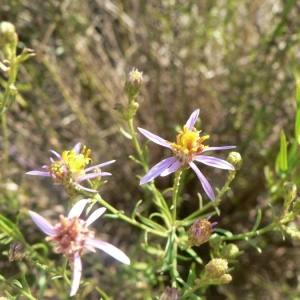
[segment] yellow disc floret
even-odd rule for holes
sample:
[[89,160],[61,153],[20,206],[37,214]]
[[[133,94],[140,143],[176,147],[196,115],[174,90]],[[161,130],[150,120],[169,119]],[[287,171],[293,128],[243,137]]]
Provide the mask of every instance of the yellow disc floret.
[[70,172],[73,173],[81,173],[88,164],[92,161],[89,157],[91,153],[91,149],[86,150],[86,146],[84,146],[81,151],[78,155],[74,149],[70,151],[64,151],[62,154],[62,158],[66,163],[68,166]]
[[200,154],[204,149],[209,147],[202,144],[203,141],[209,138],[209,135],[204,136],[200,137],[200,131],[197,131],[194,127],[193,130],[189,130],[186,125],[183,127],[183,131],[180,131],[180,132],[177,137],[177,142],[175,143],[167,142],[171,144],[173,152],[176,158],[184,165],[188,164],[189,162],[193,161],[194,156]]

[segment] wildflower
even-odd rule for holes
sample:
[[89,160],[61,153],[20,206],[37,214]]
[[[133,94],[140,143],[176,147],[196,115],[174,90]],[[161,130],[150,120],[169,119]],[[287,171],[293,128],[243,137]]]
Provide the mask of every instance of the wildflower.
[[167,287],[166,289],[161,295],[159,299],[160,300],[179,300],[180,298],[180,292],[175,288],[171,287]]
[[135,99],[139,93],[141,89],[143,82],[143,72],[138,71],[138,69],[133,67],[131,71],[129,73],[127,77],[127,79],[125,83],[125,89],[124,87],[125,92],[130,99]]
[[19,242],[13,242],[10,244],[9,257],[9,261],[11,262],[15,260],[22,260],[25,256],[25,245],[23,243]]
[[216,222],[212,223],[208,220],[212,217],[210,215],[208,218],[204,219],[196,220],[189,230],[188,241],[188,247],[195,246],[199,246],[204,243],[208,241],[210,237],[214,230],[213,226],[214,226],[218,223]]
[[32,211],[29,211],[30,216],[37,226],[48,236],[46,240],[53,242],[57,244],[56,249],[57,253],[63,253],[69,261],[73,271],[73,275],[70,296],[74,296],[77,291],[80,283],[82,268],[81,256],[84,249],[95,252],[95,247],[105,252],[125,264],[130,264],[130,260],[121,250],[110,244],[93,238],[95,235],[94,231],[89,230],[88,227],[104,213],[106,209],[104,208],[99,208],[92,213],[86,221],[79,218],[84,208],[89,201],[88,198],[77,202],[70,211],[68,217],[60,216],[60,222],[53,226],[48,221],[38,214]]
[[198,177],[206,193],[211,200],[215,200],[215,194],[210,184],[195,164],[194,160],[213,167],[229,170],[235,170],[233,165],[226,161],[213,157],[201,155],[202,153],[213,150],[222,150],[235,148],[235,146],[211,147],[203,145],[202,142],[210,137],[208,135],[200,137],[200,131],[198,131],[193,127],[198,117],[200,110],[196,109],[192,114],[184,126],[182,131],[178,134],[176,143],[169,142],[154,134],[142,128],[138,128],[140,132],[152,141],[173,151],[174,157],[170,157],[163,160],[157,164],[141,179],[140,184],[146,183],[152,180],[158,176],[166,176],[178,170],[184,170],[190,167],[192,168]]
[[81,150],[81,144],[77,143],[71,151],[63,151],[62,155],[61,155],[54,151],[50,150],[59,160],[55,160],[52,158],[50,158],[51,163],[42,167],[48,171],[32,171],[25,173],[28,175],[33,175],[51,177],[54,183],[64,185],[66,188],[67,192],[76,189],[81,189],[90,192],[98,192],[93,189],[87,188],[81,185],[81,182],[85,180],[96,178],[103,176],[108,176],[112,173],[104,172],[96,172],[87,174],[87,173],[108,165],[116,162],[113,160],[100,164],[87,168],[85,167],[92,161],[90,157],[91,151],[90,149],[87,150],[85,145]]
[[212,259],[205,267],[205,271],[204,278],[209,279],[217,279],[227,273],[228,269],[228,264],[227,260],[220,258],[214,258],[216,259]]

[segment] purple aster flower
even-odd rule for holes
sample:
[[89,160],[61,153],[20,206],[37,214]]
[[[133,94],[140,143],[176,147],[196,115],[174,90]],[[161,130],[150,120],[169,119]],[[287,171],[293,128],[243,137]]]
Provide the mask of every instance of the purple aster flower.
[[84,249],[95,252],[95,247],[105,252],[125,264],[130,264],[130,259],[120,250],[114,246],[106,242],[94,239],[95,234],[94,231],[89,230],[88,227],[104,213],[106,209],[104,208],[99,208],[92,213],[86,221],[79,218],[86,205],[89,201],[88,198],[77,202],[70,211],[68,217],[60,216],[60,222],[53,226],[48,221],[38,214],[32,211],[29,211],[29,215],[37,226],[47,235],[46,240],[56,243],[56,251],[59,253],[63,253],[69,261],[73,270],[73,275],[70,296],[75,295],[79,287],[82,270],[81,254]]
[[211,236],[214,230],[214,228],[213,227],[218,223],[216,222],[211,223],[209,220],[210,220],[211,216],[210,216],[205,219],[202,219],[196,220],[189,230],[188,239],[188,247],[195,246],[199,246],[207,242]]
[[172,149],[174,156],[163,160],[150,169],[148,173],[141,179],[140,184],[146,183],[152,180],[158,176],[165,176],[177,171],[186,169],[190,167],[194,170],[202,185],[205,192],[212,201],[216,198],[212,187],[193,161],[197,161],[210,166],[228,170],[235,170],[233,165],[224,160],[209,156],[202,155],[202,153],[213,150],[222,150],[235,148],[235,146],[211,147],[203,145],[202,142],[210,137],[208,135],[200,137],[200,131],[197,131],[194,126],[200,112],[199,108],[193,112],[181,131],[177,136],[176,143],[172,143],[142,128],[138,128],[140,132],[153,142],[167,148]]
[[[52,158],[50,158],[50,165],[46,165],[42,167],[48,171],[31,171],[26,173],[27,175],[31,175],[51,177],[55,184],[61,184],[67,187],[67,191],[71,192],[73,186],[85,190],[89,192],[97,192],[96,190],[84,187],[80,183],[85,180],[96,178],[103,176],[110,176],[112,173],[104,172],[100,172],[100,168],[116,162],[113,160],[100,164],[87,168],[85,167],[92,161],[90,157],[91,151],[90,149],[86,149],[86,146],[81,147],[81,143],[77,143],[71,151],[63,151],[62,155],[52,150],[49,151],[54,154],[59,160],[55,160]],[[95,171],[88,174],[86,173],[93,171]]]

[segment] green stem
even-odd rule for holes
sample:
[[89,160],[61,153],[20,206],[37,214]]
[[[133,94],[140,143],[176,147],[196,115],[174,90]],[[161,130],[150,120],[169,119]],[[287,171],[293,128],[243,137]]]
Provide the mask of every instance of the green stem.
[[171,264],[171,271],[172,283],[172,287],[177,287],[177,277],[179,277],[179,274],[177,268],[178,267],[177,260],[178,245],[176,233],[176,229],[174,226],[173,231],[171,234],[171,238],[172,242],[169,260]]
[[11,92],[11,85],[15,83],[18,71],[18,66],[17,62],[16,55],[15,51],[12,51],[13,53],[12,57],[10,61],[10,74],[5,91],[1,102],[0,112],[0,116],[1,115],[6,105]]
[[182,172],[183,171],[176,171],[175,174],[174,185],[173,189],[172,202],[171,211],[172,209],[172,223],[174,226],[176,221],[177,207],[177,201],[179,185]]
[[[5,183],[4,179],[7,168],[9,151],[8,139],[8,135],[7,124],[6,114],[4,112],[1,117],[1,123],[3,138],[3,147],[2,160],[3,160],[2,165],[1,167],[2,171],[1,173],[3,177],[1,181],[3,185]],[[1,114],[1,110],[0,112]]]
[[128,217],[121,212],[116,209],[109,204],[98,194],[97,194],[92,198],[94,199],[100,204],[107,208],[109,211],[118,216],[118,218],[123,220],[133,225],[153,234],[158,235],[156,236],[166,237],[168,236],[168,232],[162,232],[154,229],[136,221],[137,220]]
[[69,284],[70,282],[68,277],[66,273],[67,265],[68,261],[65,256],[63,259],[62,274],[62,276],[67,283]]
[[144,171],[148,171],[145,169],[144,157],[143,157],[141,148],[137,139],[135,129],[134,131],[133,119],[129,119],[131,120],[128,120],[128,124],[131,136],[132,136],[132,140],[133,142],[137,153],[140,161],[141,161],[143,165]]
[[278,223],[277,222],[273,222],[273,223],[259,230],[254,231],[246,233],[239,234],[231,236],[222,236],[221,239],[222,240],[226,241],[231,240],[235,240],[249,238],[254,236],[258,236],[272,230],[277,227],[278,227]]
[[231,182],[235,177],[236,173],[235,171],[229,171],[229,176],[225,184],[221,190],[217,195],[214,201],[216,204],[217,205],[219,204],[218,201],[225,193],[229,188],[229,186]]

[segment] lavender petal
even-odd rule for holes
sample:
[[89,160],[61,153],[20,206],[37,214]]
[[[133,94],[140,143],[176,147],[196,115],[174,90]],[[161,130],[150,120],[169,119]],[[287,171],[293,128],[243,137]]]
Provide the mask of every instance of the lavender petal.
[[236,148],[236,146],[222,146],[220,147],[211,147],[205,148],[202,152],[202,153],[204,152],[211,151],[222,150],[226,150]]
[[85,199],[78,201],[71,209],[68,215],[68,219],[70,219],[74,217],[79,217],[84,209],[86,205],[90,200],[88,199]]
[[177,160],[175,157],[170,157],[163,160],[150,169],[147,174],[143,176],[140,182],[140,186],[141,185],[148,182],[152,180],[161,174],[171,165]]
[[200,171],[197,167],[192,161],[190,164],[189,162],[190,167],[194,170],[201,183],[204,190],[208,196],[213,202],[215,198],[215,196],[214,192],[211,186],[205,177]]
[[200,112],[200,109],[198,109],[194,111],[189,118],[186,123],[187,129],[192,130],[196,122]]
[[86,225],[89,226],[91,224],[101,216],[106,210],[107,209],[103,207],[101,208],[100,208],[94,211],[89,217],[86,221]]
[[171,149],[171,145],[170,144],[166,142],[167,141],[158,136],[144,129],[138,127],[138,130],[145,136],[153,142],[164,147],[166,147]]
[[114,258],[125,264],[129,265],[130,264],[130,260],[127,255],[120,250],[114,246],[106,242],[98,240],[93,239],[86,241],[86,243],[91,246],[99,249],[105,252]]
[[30,171],[24,174],[28,175],[32,175],[39,176],[50,177],[50,172],[38,171]]
[[181,164],[177,159],[171,166],[160,174],[160,176],[166,176],[176,171],[180,168]]
[[115,162],[117,160],[112,160],[110,161],[96,165],[85,169],[85,172],[88,172],[96,168],[100,168],[106,166]]
[[80,142],[76,144],[73,148],[74,151],[75,149],[76,154],[79,154],[81,149],[81,143]]
[[209,156],[198,155],[194,157],[194,161],[195,160],[204,164],[210,166],[217,168],[229,170],[235,170],[234,166],[228,162],[224,160],[217,158]]
[[47,235],[50,236],[54,236],[55,234],[54,227],[44,218],[40,215],[32,211],[29,211],[29,214],[34,223]]
[[70,296],[74,296],[76,293],[79,287],[82,273],[82,265],[81,258],[78,252],[75,252],[74,255],[74,262],[73,273],[72,284],[70,294]]

